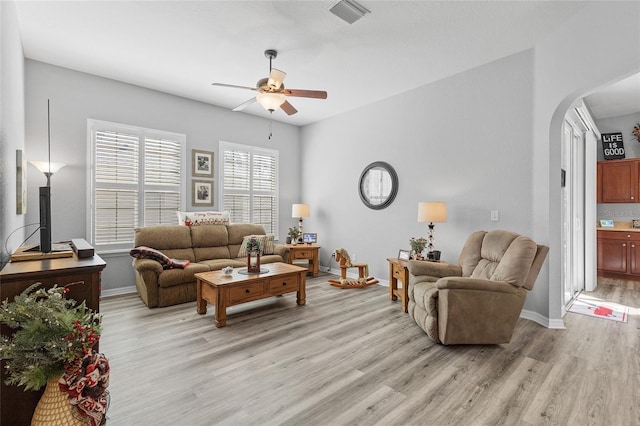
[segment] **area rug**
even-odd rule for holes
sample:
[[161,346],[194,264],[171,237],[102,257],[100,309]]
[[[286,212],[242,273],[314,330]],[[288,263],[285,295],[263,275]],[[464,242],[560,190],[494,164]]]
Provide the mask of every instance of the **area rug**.
[[626,306],[611,302],[606,301],[590,296],[581,293],[574,301],[568,310],[570,312],[600,318],[621,322],[627,322],[628,312],[629,308]]

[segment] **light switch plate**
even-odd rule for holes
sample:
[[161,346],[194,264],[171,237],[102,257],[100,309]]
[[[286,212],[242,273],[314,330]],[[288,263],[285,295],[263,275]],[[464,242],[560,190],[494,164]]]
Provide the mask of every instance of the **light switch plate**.
[[499,221],[499,211],[495,210],[494,209],[491,213],[490,220],[493,222],[495,222]]

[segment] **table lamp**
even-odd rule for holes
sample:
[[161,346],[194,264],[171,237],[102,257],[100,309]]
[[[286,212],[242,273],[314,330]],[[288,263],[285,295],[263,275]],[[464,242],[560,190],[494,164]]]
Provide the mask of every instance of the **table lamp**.
[[302,235],[303,230],[303,218],[309,217],[310,208],[308,204],[293,204],[292,209],[292,217],[299,218],[299,222],[298,226],[300,235]]
[[433,252],[433,235],[435,226],[433,222],[446,222],[446,203],[442,202],[420,202],[418,210],[418,222],[429,222],[428,229],[429,227],[428,236],[428,251],[429,253]]

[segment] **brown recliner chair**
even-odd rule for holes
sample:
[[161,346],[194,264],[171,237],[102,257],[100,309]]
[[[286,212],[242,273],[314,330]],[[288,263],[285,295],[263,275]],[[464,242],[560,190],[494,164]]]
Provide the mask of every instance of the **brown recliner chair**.
[[408,312],[420,327],[435,341],[446,345],[455,344],[497,344],[509,342],[525,301],[527,291],[531,290],[548,253],[548,247],[537,244],[531,239],[512,232],[496,230],[475,232],[469,236],[460,255],[458,265],[424,261],[409,261]]

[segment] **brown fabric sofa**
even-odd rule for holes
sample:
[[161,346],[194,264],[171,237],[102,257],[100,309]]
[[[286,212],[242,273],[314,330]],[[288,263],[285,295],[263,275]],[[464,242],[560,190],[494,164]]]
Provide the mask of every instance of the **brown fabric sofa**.
[[[237,257],[244,237],[248,235],[266,235],[262,225],[248,224],[214,224],[195,226],[154,226],[135,229],[135,247],[146,246],[157,250],[171,258],[191,261],[185,269],[163,269],[159,262],[149,259],[134,259],[132,264],[135,272],[137,292],[148,307],[169,306],[196,300],[196,290],[195,273],[221,269],[226,266],[241,267],[246,266],[247,259]],[[288,261],[289,249],[281,244],[274,244],[274,253],[261,256],[261,264]]]
[[496,230],[475,232],[468,238],[461,252],[458,265],[413,260],[409,262],[408,313],[433,341],[445,344],[497,344],[509,342],[525,301],[527,292],[531,290],[548,253],[548,247],[539,245],[530,239],[512,232]]

